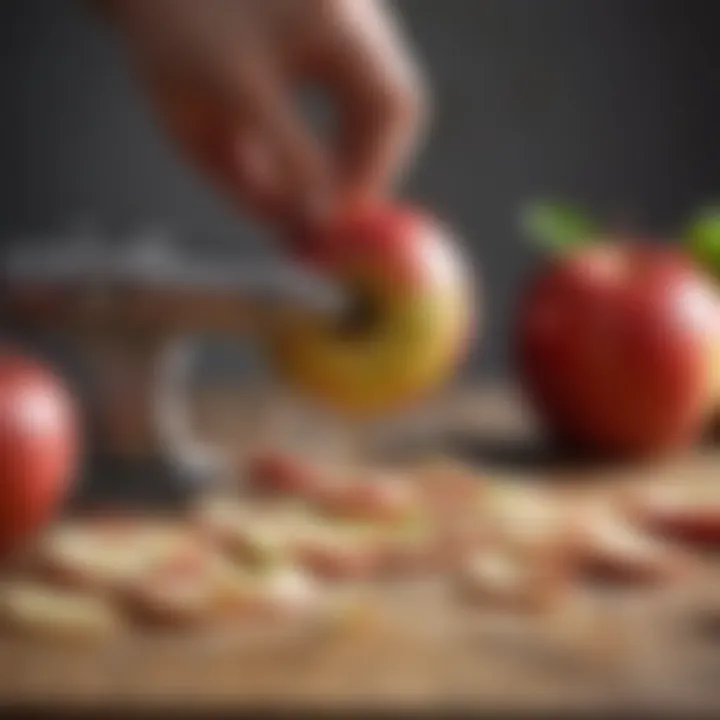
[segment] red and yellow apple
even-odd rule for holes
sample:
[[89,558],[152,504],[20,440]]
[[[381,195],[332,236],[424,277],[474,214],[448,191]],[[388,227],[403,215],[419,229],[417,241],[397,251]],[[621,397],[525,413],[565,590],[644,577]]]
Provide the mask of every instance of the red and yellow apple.
[[517,356],[524,390],[539,416],[556,435],[597,453],[614,457],[636,457],[659,453],[696,441],[714,405],[720,388],[720,308],[714,287],[684,253],[665,247],[618,241],[576,246],[553,260],[531,283],[522,301],[517,338]]
[[470,274],[452,237],[436,221],[413,209],[383,206],[364,207],[343,213],[303,244],[302,260],[340,282],[356,302],[352,311],[340,318],[298,316],[279,327],[271,339],[271,355],[281,375],[301,392],[344,414],[367,417],[394,410],[420,397],[442,382],[455,368],[469,342],[476,311]]
[[79,437],[76,410],[73,400],[65,386],[51,371],[34,361],[20,355],[6,352],[0,356],[0,557],[13,550],[48,520],[64,498],[79,460]]

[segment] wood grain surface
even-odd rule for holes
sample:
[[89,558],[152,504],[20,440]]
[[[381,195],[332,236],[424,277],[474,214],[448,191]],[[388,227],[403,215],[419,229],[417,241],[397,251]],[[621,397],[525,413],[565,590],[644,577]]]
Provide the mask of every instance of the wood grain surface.
[[[99,647],[65,647],[15,639],[0,640],[0,707],[64,712],[82,709],[104,712],[135,709],[145,715],[155,710],[197,711],[198,716],[216,709],[340,710],[453,709],[519,712],[642,709],[686,714],[699,710],[720,710],[720,575],[710,568],[697,584],[672,591],[588,595],[576,606],[584,621],[566,614],[556,618],[509,618],[465,608],[451,602],[431,585],[387,588],[373,592],[370,617],[360,626],[341,630],[313,627],[234,628],[200,635],[130,637]],[[573,491],[625,482],[641,475],[687,478],[720,472],[720,453],[711,447],[643,468],[603,468],[554,453],[535,432],[513,393],[506,388],[463,389],[430,405],[410,423],[372,428],[387,446],[410,454],[438,451],[459,454],[510,482],[518,476],[559,484]],[[223,392],[198,406],[200,424],[212,438],[233,444],[242,432],[238,396]]]

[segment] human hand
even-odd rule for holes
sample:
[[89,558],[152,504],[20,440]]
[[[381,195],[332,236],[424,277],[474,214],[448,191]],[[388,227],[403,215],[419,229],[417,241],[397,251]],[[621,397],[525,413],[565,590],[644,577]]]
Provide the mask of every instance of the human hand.
[[[124,39],[132,62],[162,125],[188,159],[249,212],[264,221],[295,223],[337,203],[381,195],[389,190],[407,164],[420,139],[427,115],[423,80],[388,8],[378,0],[131,0],[117,0],[108,6],[108,15]],[[306,83],[327,93],[337,120],[332,137],[319,138],[295,107],[295,92]]]

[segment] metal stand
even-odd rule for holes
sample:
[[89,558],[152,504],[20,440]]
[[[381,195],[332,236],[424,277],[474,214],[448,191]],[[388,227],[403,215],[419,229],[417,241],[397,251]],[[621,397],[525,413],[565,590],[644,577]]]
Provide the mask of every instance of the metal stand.
[[92,460],[91,495],[107,499],[115,498],[128,502],[175,504],[192,495],[200,488],[221,481],[226,470],[220,451],[202,444],[196,439],[188,400],[190,395],[188,377],[195,345],[191,339],[178,340],[162,337],[114,337],[87,338],[82,347],[93,377],[96,438]]
[[140,246],[137,253],[114,255],[59,248],[53,257],[39,251],[15,254],[2,276],[0,311],[7,328],[13,325],[23,336],[29,330],[45,338],[51,332],[83,366],[79,395],[87,397],[88,423],[84,434],[89,450],[86,482],[80,484],[79,503],[87,498],[173,502],[210,483],[218,485],[234,473],[235,458],[226,458],[221,450],[199,441],[189,410],[190,388],[189,375],[199,336],[208,334],[235,340],[251,336],[256,343],[291,316],[304,312],[336,315],[344,306],[344,293],[297,266],[231,266],[193,262],[167,247],[159,255]]

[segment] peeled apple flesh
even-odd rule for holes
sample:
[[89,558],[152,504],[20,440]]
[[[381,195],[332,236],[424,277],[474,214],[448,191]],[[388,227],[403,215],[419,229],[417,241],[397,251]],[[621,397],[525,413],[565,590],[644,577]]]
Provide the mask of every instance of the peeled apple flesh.
[[397,409],[422,397],[446,380],[462,359],[472,337],[477,318],[473,282],[455,240],[437,221],[414,209],[390,207],[364,208],[340,216],[309,242],[298,244],[305,249],[299,258],[338,281],[358,303],[355,313],[340,319],[298,314],[277,330],[270,342],[270,354],[282,377],[302,393],[335,410],[352,416],[372,416]]

